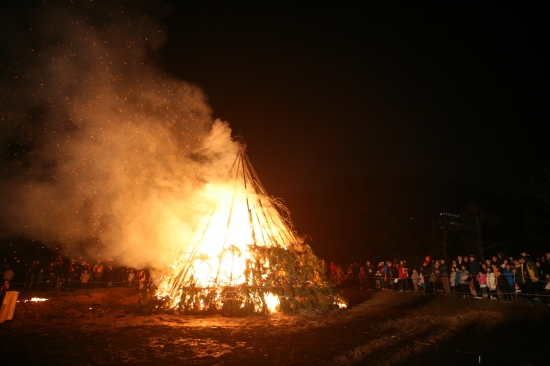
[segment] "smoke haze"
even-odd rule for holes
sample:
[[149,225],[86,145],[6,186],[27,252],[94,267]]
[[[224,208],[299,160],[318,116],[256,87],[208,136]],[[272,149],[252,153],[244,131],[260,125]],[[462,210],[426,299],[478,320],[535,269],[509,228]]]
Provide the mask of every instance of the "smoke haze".
[[0,110],[1,148],[1,222],[3,235],[23,235],[47,243],[63,243],[69,254],[84,254],[105,259],[111,257],[128,264],[149,262],[156,266],[164,266],[172,260],[174,250],[194,228],[209,204],[200,193],[205,182],[221,179],[235,156],[237,147],[230,137],[231,130],[225,121],[213,121],[211,111],[201,90],[183,81],[175,80],[155,67],[151,61],[167,36],[158,18],[168,11],[162,3],[134,1],[74,1],[44,1],[12,6],[1,14],[1,66],[2,70]]

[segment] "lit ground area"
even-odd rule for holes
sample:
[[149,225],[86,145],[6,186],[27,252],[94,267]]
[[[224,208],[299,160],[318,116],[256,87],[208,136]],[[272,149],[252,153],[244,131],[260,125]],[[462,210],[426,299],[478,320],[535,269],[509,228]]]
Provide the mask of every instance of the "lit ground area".
[[349,310],[328,314],[307,313],[294,315],[277,314],[265,317],[228,318],[217,315],[188,316],[163,314],[145,315],[139,311],[137,290],[119,289],[104,289],[72,293],[52,294],[47,302],[39,303],[23,302],[33,294],[22,293],[13,320],[0,324],[0,354],[4,365],[42,365],[150,364],[249,365],[363,365],[456,365],[479,364],[495,364],[550,365],[548,350],[550,335],[550,308],[539,303],[529,306],[518,303],[505,303],[452,296],[349,290],[345,293],[352,305]]

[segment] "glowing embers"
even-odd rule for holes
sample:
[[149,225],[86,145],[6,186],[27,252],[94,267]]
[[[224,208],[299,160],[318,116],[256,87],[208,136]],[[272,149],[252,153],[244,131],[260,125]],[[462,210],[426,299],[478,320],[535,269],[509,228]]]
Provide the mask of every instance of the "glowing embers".
[[24,302],[29,302],[27,301],[34,302],[43,302],[49,300],[45,298],[32,297],[34,298],[29,299],[31,300],[27,300]]

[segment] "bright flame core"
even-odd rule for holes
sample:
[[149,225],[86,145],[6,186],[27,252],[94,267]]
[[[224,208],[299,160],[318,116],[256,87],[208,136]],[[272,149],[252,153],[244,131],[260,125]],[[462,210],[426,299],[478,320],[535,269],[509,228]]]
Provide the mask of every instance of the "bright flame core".
[[[295,234],[288,229],[269,199],[259,195],[242,186],[235,187],[230,184],[207,184],[203,191],[204,200],[211,202],[211,215],[205,215],[198,226],[206,229],[196,230],[177,260],[172,264],[170,273],[163,278],[157,293],[157,297],[167,297],[172,300],[170,306],[176,307],[182,294],[174,287],[176,279],[180,283],[190,283],[199,288],[218,288],[241,285],[247,283],[247,270],[254,266],[249,246],[271,247],[276,246],[287,249],[287,243],[296,239]],[[278,297],[267,292],[264,296],[268,311],[274,311],[279,303]],[[269,274],[269,260],[263,262],[264,277]],[[219,296],[219,291],[209,291],[209,295]]]

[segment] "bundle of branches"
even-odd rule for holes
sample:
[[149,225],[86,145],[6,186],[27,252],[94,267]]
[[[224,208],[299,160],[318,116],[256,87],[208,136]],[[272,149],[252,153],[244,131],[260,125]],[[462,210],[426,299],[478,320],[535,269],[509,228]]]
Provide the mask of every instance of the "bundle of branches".
[[[269,313],[270,301],[274,299],[278,304],[277,310],[289,313],[304,310],[324,312],[339,308],[338,304],[346,301],[336,294],[324,275],[324,269],[308,245],[304,245],[302,253],[278,247],[270,247],[250,246],[251,259],[247,261],[245,273],[245,283],[234,285],[226,285],[214,283],[207,287],[200,287],[193,283],[179,287],[176,310],[186,313],[219,311],[223,314],[229,316],[237,316]],[[173,299],[164,299],[165,308],[174,303]]]

